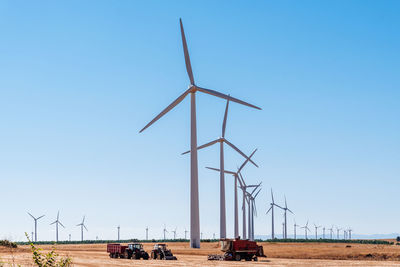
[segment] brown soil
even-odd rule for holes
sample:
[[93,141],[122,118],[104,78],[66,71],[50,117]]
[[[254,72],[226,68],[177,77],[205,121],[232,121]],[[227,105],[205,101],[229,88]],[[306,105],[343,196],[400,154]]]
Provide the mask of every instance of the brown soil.
[[[264,251],[268,258],[260,258],[258,262],[237,262],[207,261],[207,254],[221,254],[218,243],[202,243],[202,249],[190,249],[187,243],[168,243],[169,247],[171,248],[174,255],[178,257],[178,261],[138,260],[116,259],[111,259],[106,252],[106,244],[68,245],[57,245],[56,249],[59,254],[65,256],[70,256],[73,260],[75,266],[97,267],[102,266],[204,266],[246,266],[250,265],[265,266],[400,266],[400,246],[392,245],[376,245],[320,243],[261,243],[264,247]],[[20,264],[23,266],[32,266],[32,258],[29,246],[21,246],[16,249],[0,248],[0,259],[4,262],[12,262]],[[144,244],[145,250],[149,252],[154,244]],[[48,245],[40,246],[44,251],[48,251],[52,246]]]

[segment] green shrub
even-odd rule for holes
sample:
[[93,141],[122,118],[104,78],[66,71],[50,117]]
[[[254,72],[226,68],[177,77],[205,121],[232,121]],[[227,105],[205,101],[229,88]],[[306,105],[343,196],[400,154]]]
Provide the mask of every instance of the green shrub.
[[49,252],[45,255],[41,250],[43,249],[38,248],[31,242],[27,233],[25,233],[26,236],[30,244],[33,256],[33,260],[35,265],[39,267],[67,267],[72,266],[72,262],[71,258],[67,257],[63,258],[64,257],[58,257],[60,256],[56,253],[54,248]]
[[0,246],[3,246],[13,248],[17,248],[17,244],[14,242],[12,242],[8,240],[0,240]]
[[399,235],[396,239],[397,242],[400,242],[400,237]]

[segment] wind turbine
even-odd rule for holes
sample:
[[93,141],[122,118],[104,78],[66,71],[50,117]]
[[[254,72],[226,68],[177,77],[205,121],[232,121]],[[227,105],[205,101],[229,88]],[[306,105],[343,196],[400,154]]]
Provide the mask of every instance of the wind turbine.
[[[238,206],[238,195],[237,190],[238,186],[237,185],[237,181],[239,181],[240,185],[241,190],[242,188],[243,198],[243,203],[242,208],[244,213],[243,214],[243,234],[242,238],[246,240],[246,230],[245,205],[246,189],[249,187],[253,187],[256,185],[247,186],[244,182],[243,178],[241,176],[241,171],[246,164],[250,161],[252,156],[254,155],[257,150],[258,149],[255,149],[250,156],[246,158],[246,159],[238,169],[236,172],[232,171],[224,170],[224,174],[225,173],[233,175],[234,179],[234,232],[235,239],[239,237]],[[208,167],[205,168],[220,172],[220,169]]]
[[317,226],[314,222],[315,232],[315,239],[318,239],[318,228],[322,227],[321,226]]
[[[248,157],[239,149],[225,138],[226,125],[229,105],[229,100],[228,98],[226,105],[224,117],[222,125],[222,132],[221,137],[217,138],[217,139],[207,143],[196,148],[199,150],[215,144],[219,143],[220,149],[220,170],[219,168],[220,176],[220,238],[226,238],[226,216],[225,193],[225,189],[224,154],[224,142],[236,151],[245,158],[250,160],[257,168],[258,166]],[[192,152],[189,150],[181,154],[183,155]],[[236,238],[236,233],[235,236]]]
[[330,239],[333,239],[333,224],[332,227],[329,229],[328,229],[330,232]]
[[184,234],[185,232],[185,241],[187,239],[186,235],[188,232],[185,228]]
[[34,220],[35,236],[35,242],[37,242],[37,221],[43,217],[46,215],[43,215],[36,218],[31,214],[28,212],[27,212],[33,219]]
[[351,240],[351,232],[354,231],[350,228],[348,229],[349,235],[349,240]]
[[148,231],[149,229],[147,225],[146,230],[146,240],[148,240]]
[[172,231],[174,235],[174,240],[176,240],[176,234],[177,228],[174,228],[176,229]]
[[336,227],[337,233],[337,239],[339,239],[339,235],[341,229],[342,230],[341,228]]
[[84,233],[83,229],[85,229],[87,232],[88,230],[84,222],[85,220],[85,216],[83,216],[83,219],[81,223],[75,226],[80,226],[81,228],[81,240],[83,243],[84,238],[83,240],[83,231]]
[[255,199],[259,193],[261,189],[259,189],[257,193],[253,196],[253,195],[257,189],[261,184],[261,183],[254,187],[252,193],[246,192],[247,197],[246,200],[248,204],[248,230],[249,240],[254,240],[254,214],[256,214],[255,201]]
[[283,208],[276,204],[274,201],[273,192],[271,187],[271,194],[272,202],[270,203],[270,207],[266,213],[267,214],[268,214],[270,210],[271,212],[272,219],[271,230],[271,238],[273,239],[275,238],[274,227],[274,206],[279,207],[277,208],[283,209]]
[[305,226],[299,228],[305,229],[305,239],[309,239],[307,237],[307,231],[311,232],[310,231],[308,227],[308,220],[307,223]]
[[117,240],[120,241],[120,224],[117,228],[118,234],[117,238],[118,236]]
[[285,207],[283,208],[284,212],[284,222],[285,226],[284,233],[284,239],[287,239],[287,211],[288,211],[293,214],[294,214],[287,206],[286,196],[284,196],[285,200]]
[[282,222],[282,236],[283,240],[285,237],[285,224],[286,223]]
[[326,229],[324,225],[323,230],[323,239],[325,239],[325,231]]
[[49,225],[51,225],[55,224],[56,226],[56,242],[58,242],[58,225],[61,225],[64,229],[65,227],[59,220],[59,212],[58,210],[56,222],[55,220],[54,222]]
[[190,233],[191,237],[190,244],[191,248],[200,248],[199,200],[198,189],[198,169],[197,146],[197,136],[196,113],[196,92],[200,92],[242,104],[260,110],[260,108],[240,100],[221,93],[216,91],[200,87],[195,84],[191,66],[190,59],[185,36],[182,21],[180,18],[180,28],[187,72],[190,80],[189,88],[143,128],[140,132],[142,132],[151,125],[179,104],[184,98],[190,94],[191,102],[191,111],[190,115],[191,119],[191,154],[191,171],[190,194],[191,198],[190,203],[190,220],[191,224]]
[[296,239],[296,229],[299,225],[296,224],[296,220],[294,223],[294,239]]
[[168,232],[165,225],[164,226],[163,232],[164,242],[166,239],[166,233],[168,233]]

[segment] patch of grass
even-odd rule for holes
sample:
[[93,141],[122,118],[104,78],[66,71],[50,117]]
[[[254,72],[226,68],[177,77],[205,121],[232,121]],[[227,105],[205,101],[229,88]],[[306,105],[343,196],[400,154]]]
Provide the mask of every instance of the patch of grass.
[[12,242],[8,240],[0,240],[0,246],[2,246],[12,248],[17,248],[17,244],[14,242]]

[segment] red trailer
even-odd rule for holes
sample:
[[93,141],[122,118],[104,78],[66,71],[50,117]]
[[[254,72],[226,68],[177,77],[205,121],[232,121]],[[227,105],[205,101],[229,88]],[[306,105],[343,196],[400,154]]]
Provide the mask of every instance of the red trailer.
[[127,251],[125,250],[129,247],[127,246],[115,243],[109,243],[111,244],[107,244],[107,253],[109,253],[111,259],[112,258],[128,258]]
[[209,255],[208,258],[210,260],[225,260],[229,261],[231,260],[236,261],[240,261],[243,259],[247,261],[253,260],[256,261],[258,260],[258,257],[266,257],[264,254],[263,247],[258,245],[255,241],[245,240],[238,239],[231,240],[233,239],[221,239],[220,241],[221,247],[221,251],[226,253],[223,255]]

